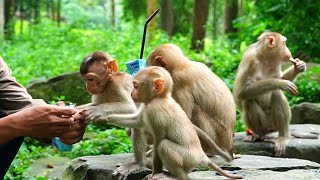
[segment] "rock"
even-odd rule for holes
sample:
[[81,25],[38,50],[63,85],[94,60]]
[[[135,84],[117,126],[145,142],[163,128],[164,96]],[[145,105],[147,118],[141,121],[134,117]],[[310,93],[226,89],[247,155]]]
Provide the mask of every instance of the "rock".
[[47,80],[45,81],[37,82],[33,83],[27,87],[27,91],[34,97],[32,98],[38,98],[43,99],[47,102],[49,102],[63,96],[65,97],[64,101],[71,101],[72,103],[76,103],[76,105],[79,105],[91,102],[91,98],[90,94],[86,91],[85,85],[83,81],[78,72],[74,72],[76,73],[66,73]]
[[[282,157],[287,158],[294,158],[305,159],[316,162],[320,163],[320,140],[318,134],[318,139],[308,139],[290,138],[285,153]],[[245,137],[245,132],[236,133],[234,140],[234,152],[237,154],[246,154],[255,155],[270,156],[274,156],[274,144],[265,142],[243,142],[243,138]],[[295,125],[290,125],[290,132],[294,132],[297,134],[311,134],[315,135],[320,133],[320,125],[306,124],[301,125],[300,123]],[[277,133],[274,133],[269,135],[277,138]]]
[[67,168],[68,162],[70,162],[72,160],[66,157],[48,157],[46,158],[42,158],[35,160],[24,174],[26,176],[31,178],[32,177],[44,177],[49,179],[53,179],[62,175],[62,172]]
[[306,123],[313,124],[320,124],[320,103],[313,103],[303,102],[305,103],[298,104],[293,106],[291,112],[292,110],[292,116],[291,123],[294,124],[308,124]]
[[[283,158],[276,158],[263,156],[247,155],[241,155],[240,158],[234,160],[233,162],[229,163],[218,157],[210,158],[218,165],[230,173],[235,173],[243,175],[247,179],[315,179],[320,178],[320,164],[306,160]],[[126,163],[131,162],[133,157],[132,154],[118,154],[116,155],[87,156],[78,158],[72,161],[69,167],[65,170],[61,179],[66,180],[76,180],[80,179],[87,180],[108,180],[117,179],[117,177],[112,176],[112,173],[115,169],[117,163]],[[216,179],[226,179],[214,171],[210,170],[200,171],[198,170],[189,174],[189,179],[195,180]],[[148,174],[152,172],[147,169],[135,173],[127,178],[129,180],[141,180]]]

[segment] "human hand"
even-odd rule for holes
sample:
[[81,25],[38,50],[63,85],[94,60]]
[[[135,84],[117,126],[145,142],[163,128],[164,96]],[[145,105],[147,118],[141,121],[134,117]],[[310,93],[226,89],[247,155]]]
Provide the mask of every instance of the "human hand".
[[74,108],[58,106],[54,105],[49,105],[39,105],[27,108],[20,111],[16,113],[9,115],[12,120],[10,126],[12,127],[16,137],[21,136],[30,136],[34,138],[51,138],[55,136],[59,136],[65,132],[69,132],[73,125],[74,125],[75,119],[73,116],[76,112]]
[[77,111],[73,116],[73,117],[75,121],[73,125],[71,125],[69,131],[64,133],[60,136],[59,137],[62,142],[66,144],[73,144],[78,142],[82,139],[85,132],[86,125],[88,125],[85,122],[85,113],[82,111]]

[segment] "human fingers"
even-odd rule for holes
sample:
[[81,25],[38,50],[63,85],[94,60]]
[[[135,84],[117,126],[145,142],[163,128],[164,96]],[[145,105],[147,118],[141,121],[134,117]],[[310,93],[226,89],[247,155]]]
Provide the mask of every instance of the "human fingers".
[[76,110],[74,108],[66,106],[58,106],[54,105],[56,115],[57,114],[63,116],[71,116],[75,114],[76,112]]
[[63,143],[68,144],[73,144],[78,142],[82,139],[85,132],[85,129],[81,129],[81,130],[69,132],[65,133],[61,135],[60,134],[60,139]]

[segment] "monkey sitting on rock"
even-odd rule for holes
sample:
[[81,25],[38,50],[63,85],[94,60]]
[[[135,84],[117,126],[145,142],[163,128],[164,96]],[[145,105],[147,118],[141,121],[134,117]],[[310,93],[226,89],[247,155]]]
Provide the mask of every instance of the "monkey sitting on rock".
[[[256,139],[260,139],[268,141],[274,141],[275,145],[275,156],[280,156],[284,154],[289,136],[289,124],[291,117],[291,111],[287,100],[283,92],[286,91],[294,95],[298,93],[296,85],[292,82],[298,74],[306,70],[306,64],[302,61],[298,59],[293,59],[290,51],[286,45],[287,38],[278,33],[272,32],[264,32],[259,37],[257,42],[250,45],[244,53],[241,61],[238,67],[236,78],[234,83],[233,92],[236,104],[240,110],[242,118],[247,126],[252,132],[254,136],[249,136],[244,140],[249,141],[255,141]],[[265,135],[275,131],[279,131],[279,135],[277,139],[265,139]],[[294,64],[282,73],[281,64],[290,61]]]
[[[104,118],[105,121],[119,126],[134,128],[149,132],[152,136],[154,141],[153,156],[153,167],[151,179],[172,179],[187,180],[188,178],[187,174],[191,171],[198,165],[203,164],[217,171],[228,178],[241,179],[242,176],[234,174],[228,174],[210,160],[202,149],[199,138],[193,124],[188,117],[179,104],[172,98],[171,94],[173,86],[173,82],[171,76],[164,68],[153,66],[141,70],[135,75],[133,80],[134,88],[131,95],[135,102],[141,102],[143,103],[135,114],[113,114]],[[163,172],[163,166],[169,171],[170,175]]]

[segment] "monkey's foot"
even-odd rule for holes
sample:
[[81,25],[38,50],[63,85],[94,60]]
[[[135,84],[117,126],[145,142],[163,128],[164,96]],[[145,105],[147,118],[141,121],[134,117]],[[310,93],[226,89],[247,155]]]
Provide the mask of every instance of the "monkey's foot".
[[175,178],[168,173],[164,172],[161,173],[152,175],[151,174],[151,178],[149,175],[148,180],[177,180],[177,178]]
[[146,169],[147,168],[139,164],[132,162],[133,163],[123,164],[118,164],[116,169],[113,173],[114,176],[118,176],[118,178],[119,180],[123,180],[127,179],[127,177],[131,174],[140,170]]

